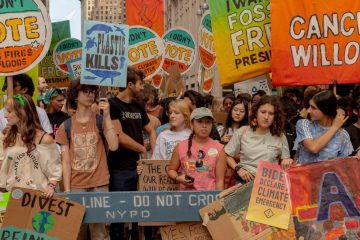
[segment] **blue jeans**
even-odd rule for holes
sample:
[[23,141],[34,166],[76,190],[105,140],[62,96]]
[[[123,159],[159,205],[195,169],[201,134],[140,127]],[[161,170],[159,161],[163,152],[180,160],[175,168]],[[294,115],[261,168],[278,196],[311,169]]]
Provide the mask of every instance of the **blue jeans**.
[[[110,170],[110,181],[109,188],[110,192],[119,191],[137,191],[138,176],[136,170]],[[124,223],[112,223],[110,226],[110,236],[111,240],[126,240],[124,228]],[[138,223],[132,223],[131,236],[131,240],[136,240],[139,238],[138,233]]]

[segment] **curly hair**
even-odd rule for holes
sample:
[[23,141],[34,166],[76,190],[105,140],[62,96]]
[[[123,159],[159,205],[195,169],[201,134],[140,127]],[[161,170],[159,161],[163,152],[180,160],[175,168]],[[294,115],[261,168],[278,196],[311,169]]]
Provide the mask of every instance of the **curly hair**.
[[13,147],[16,143],[17,134],[20,133],[21,140],[25,145],[27,147],[28,153],[36,148],[35,137],[36,139],[36,130],[43,130],[37,113],[35,105],[30,95],[18,95],[7,99],[7,111],[11,113],[14,112],[17,117],[19,118],[19,122],[15,125],[10,126],[5,128],[4,131],[5,137],[3,142],[4,148]]
[[[91,85],[81,84],[79,79],[71,81],[71,83],[67,91],[66,96],[67,101],[69,105],[69,106],[73,106],[71,107],[76,110],[77,108],[77,100],[79,93],[79,91],[86,90],[94,90],[97,92],[99,91],[99,87],[95,85]],[[98,95],[96,92],[95,97]]]
[[276,135],[280,137],[284,130],[284,122],[285,124],[283,110],[277,98],[275,97],[265,95],[260,98],[260,99],[258,103],[252,106],[251,116],[250,117],[250,125],[254,132],[255,131],[258,125],[253,123],[256,122],[257,114],[258,111],[261,106],[267,104],[274,106],[274,118],[273,122],[270,127],[270,132],[272,135]]

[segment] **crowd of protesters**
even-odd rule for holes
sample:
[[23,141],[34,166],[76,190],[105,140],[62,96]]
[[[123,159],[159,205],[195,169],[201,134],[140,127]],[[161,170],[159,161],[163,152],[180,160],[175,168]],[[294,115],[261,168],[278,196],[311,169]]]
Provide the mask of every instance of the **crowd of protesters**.
[[[66,91],[56,88],[47,89],[46,82],[39,80],[39,96],[36,105],[32,99],[35,87],[31,78],[24,73],[13,77],[13,95],[7,98],[5,108],[0,110],[0,188],[4,191],[10,191],[12,187],[23,187],[41,190],[46,197],[52,197],[56,188],[66,193],[84,192],[137,191],[138,177],[143,171],[137,164],[139,159],[170,160],[168,176],[180,184],[180,190],[221,190],[236,183],[245,183],[254,180],[259,161],[263,160],[281,165],[287,171],[292,165],[331,160],[339,157],[354,156],[360,158],[360,85],[355,85],[349,96],[339,97],[329,90],[322,90],[316,86],[308,86],[303,93],[297,88],[287,88],[282,96],[268,96],[265,92],[260,90],[254,94],[244,93],[224,97],[222,101],[209,95],[205,96],[193,90],[188,90],[177,98],[161,98],[158,90],[150,85],[144,85],[144,72],[128,66],[127,84],[116,96],[108,98],[98,98],[99,90],[97,86],[81,84],[79,80],[73,81]],[[131,233],[126,233],[124,223],[112,223],[109,228],[104,224],[95,223],[82,226],[78,239],[126,239],[124,235],[131,235],[131,239],[138,239],[137,223],[132,224]],[[213,111],[221,111],[228,116],[224,122],[217,121]],[[233,175],[233,181],[225,182],[227,171]],[[33,165],[40,164],[40,169]],[[151,234],[145,238],[151,239]]]

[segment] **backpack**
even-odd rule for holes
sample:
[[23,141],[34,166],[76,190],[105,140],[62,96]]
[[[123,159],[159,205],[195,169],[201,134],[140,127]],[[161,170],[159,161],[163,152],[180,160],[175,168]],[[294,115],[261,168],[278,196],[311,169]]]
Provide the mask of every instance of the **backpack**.
[[[103,126],[103,116],[96,114],[96,125],[98,129],[99,134],[103,142],[104,146],[106,146],[106,142],[105,137],[102,126]],[[67,138],[70,143],[71,135],[71,131],[72,123],[71,118],[69,118],[64,121],[65,130],[67,137]]]

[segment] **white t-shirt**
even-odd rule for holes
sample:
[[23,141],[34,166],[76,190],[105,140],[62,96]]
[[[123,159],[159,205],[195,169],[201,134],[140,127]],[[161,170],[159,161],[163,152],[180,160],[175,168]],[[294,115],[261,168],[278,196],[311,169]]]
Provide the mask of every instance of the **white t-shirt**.
[[158,137],[157,138],[155,148],[153,152],[153,154],[151,158],[153,160],[169,160],[176,145],[181,141],[189,138],[191,131],[190,129],[185,129],[179,132],[175,132],[168,129],[160,133]]
[[[46,113],[44,109],[41,108],[36,106],[37,113],[43,130],[49,134],[53,133],[53,131],[50,122]],[[4,108],[0,110],[0,132],[2,132],[5,128],[7,124],[7,121],[4,116],[5,110],[5,108]]]

